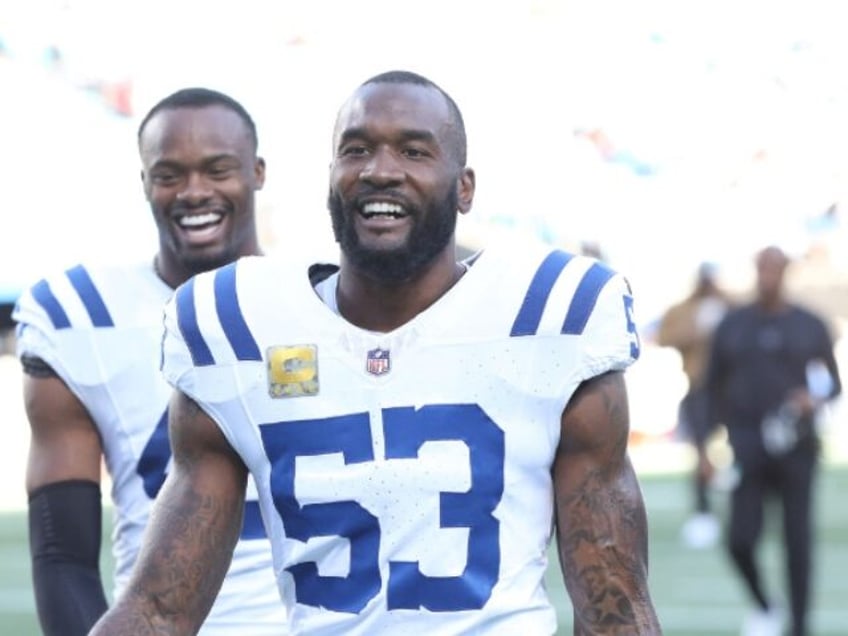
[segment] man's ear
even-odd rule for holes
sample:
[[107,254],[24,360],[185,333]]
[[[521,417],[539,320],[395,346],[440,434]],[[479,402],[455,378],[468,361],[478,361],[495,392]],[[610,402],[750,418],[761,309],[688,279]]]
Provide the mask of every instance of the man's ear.
[[139,175],[146,201],[149,201],[150,199],[147,181],[145,177],[145,173],[144,169],[139,170]]
[[254,169],[255,173],[256,190],[260,190],[263,188],[265,180],[266,168],[265,160],[261,157],[257,157],[255,163]]
[[472,206],[476,183],[475,174],[472,168],[464,168],[458,180],[458,212],[464,214],[470,211]]

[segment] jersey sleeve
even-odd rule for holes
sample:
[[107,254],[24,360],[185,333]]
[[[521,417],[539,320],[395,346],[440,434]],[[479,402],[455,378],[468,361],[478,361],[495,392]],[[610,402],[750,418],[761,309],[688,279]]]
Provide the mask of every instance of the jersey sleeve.
[[[496,329],[509,334],[508,349],[518,362],[514,370],[504,367],[512,382],[523,385],[533,395],[550,400],[558,412],[582,382],[607,372],[625,370],[639,358],[640,349],[634,314],[634,300],[626,277],[599,260],[542,245],[529,245],[517,250],[523,257],[508,260],[501,250],[483,255],[477,266],[495,264],[483,293],[493,298],[494,308],[488,311],[487,324],[494,324]],[[492,294],[491,289],[496,286],[500,293]]]
[[236,288],[236,266],[232,265],[198,275],[179,287],[165,307],[161,367],[165,379],[174,387],[185,393],[201,404],[211,406],[232,400],[255,382],[261,380],[261,375],[251,376],[251,370],[243,372],[245,361],[263,365],[263,357],[243,317]]
[[628,282],[624,276],[596,259],[555,250],[538,254],[530,261],[531,267],[519,277],[522,282],[517,288],[520,294],[510,300],[511,304],[521,306],[511,328],[512,337],[538,336],[540,344],[539,360],[546,359],[545,364],[563,370],[566,387],[609,371],[624,370],[639,358],[640,346],[634,314],[634,299]]
[[167,382],[177,389],[185,393],[193,398],[197,398],[196,385],[196,371],[189,346],[179,326],[180,320],[177,298],[179,294],[193,293],[193,289],[187,289],[180,287],[164,308],[164,330],[162,344],[161,370]]
[[12,317],[16,324],[16,348],[18,357],[29,356],[41,358],[58,372],[57,347],[55,336],[56,329],[44,307],[36,301],[32,286],[24,292],[18,300],[14,308]]
[[594,307],[589,315],[584,331],[583,364],[585,379],[596,376],[608,371],[624,370],[636,361],[640,354],[640,343],[634,313],[634,299],[628,282],[622,275],[616,273],[608,280],[599,293]]
[[16,331],[16,352],[19,359],[26,356],[40,358],[46,362],[59,373],[61,365],[57,359],[57,348],[54,336],[55,332],[45,323],[43,313],[38,310],[37,306],[32,306],[33,302],[30,295],[26,294],[18,300],[13,313],[13,318],[17,324]]
[[13,319],[16,323],[16,350],[18,357],[31,356],[40,358],[50,365],[71,390],[79,396],[82,387],[96,384],[100,381],[101,373],[91,354],[90,336],[92,327],[97,326],[94,315],[99,323],[111,320],[99,295],[85,269],[78,267],[66,272],[43,279],[25,291],[19,299],[13,311]]
[[239,448],[237,441],[241,424],[245,419],[242,398],[265,379],[263,359],[242,315],[235,287],[235,264],[226,267],[197,275],[178,288],[165,307],[161,363],[162,374],[169,384],[192,399],[213,419],[234,448]]

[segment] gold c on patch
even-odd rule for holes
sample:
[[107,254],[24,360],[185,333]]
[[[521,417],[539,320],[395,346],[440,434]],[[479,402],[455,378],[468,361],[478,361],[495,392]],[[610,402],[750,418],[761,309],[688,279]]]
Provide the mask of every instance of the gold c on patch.
[[278,345],[267,348],[269,394],[273,398],[283,398],[304,396],[317,394],[319,390],[317,353],[317,345],[303,345],[291,346]]

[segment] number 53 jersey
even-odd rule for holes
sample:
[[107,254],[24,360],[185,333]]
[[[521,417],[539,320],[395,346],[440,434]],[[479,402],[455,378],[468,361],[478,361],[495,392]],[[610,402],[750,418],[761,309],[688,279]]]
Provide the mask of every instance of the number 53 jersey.
[[559,441],[561,413],[582,380],[630,365],[640,353],[626,280],[595,260],[539,246],[518,251],[485,250],[453,288],[410,322],[390,333],[372,333],[350,325],[322,301],[310,284],[306,267],[267,258],[246,258],[231,266],[197,276],[177,291],[167,308],[162,368],[169,381],[196,401],[214,419],[256,480],[263,517],[271,538],[280,593],[286,602],[292,633],[313,635],[434,634],[553,634],[556,618],[543,586],[553,515],[552,464]]
[[[165,480],[170,457],[166,410],[173,390],[160,373],[163,306],[173,291],[156,276],[150,263],[113,267],[87,267],[80,265],[36,283],[20,299],[13,315],[18,323],[17,354],[38,356],[48,363],[83,404],[98,429],[111,482],[114,507],[113,552],[115,561],[114,596],[123,591],[136,558],[153,500]],[[247,508],[242,535],[230,571],[201,634],[229,634],[234,629],[253,634],[279,634],[285,631],[285,613],[274,583],[270,546],[258,513],[255,491]]]

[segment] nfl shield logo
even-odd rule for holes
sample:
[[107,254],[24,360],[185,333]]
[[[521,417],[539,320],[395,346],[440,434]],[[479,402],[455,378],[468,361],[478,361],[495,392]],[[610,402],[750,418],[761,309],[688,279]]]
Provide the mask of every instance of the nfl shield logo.
[[376,348],[367,352],[366,371],[372,375],[379,376],[388,373],[391,367],[389,350],[384,350],[380,348]]

